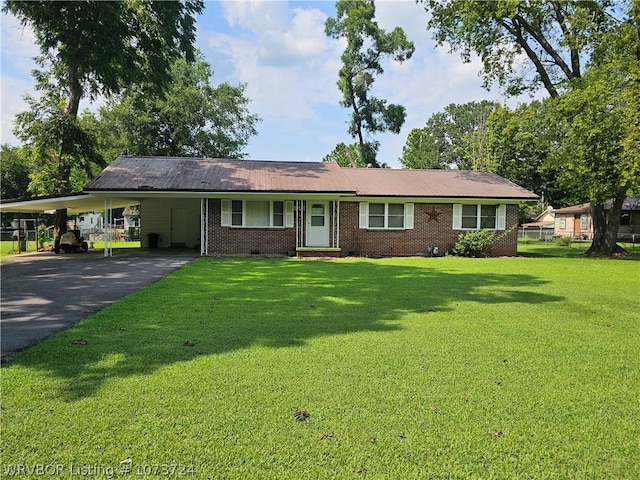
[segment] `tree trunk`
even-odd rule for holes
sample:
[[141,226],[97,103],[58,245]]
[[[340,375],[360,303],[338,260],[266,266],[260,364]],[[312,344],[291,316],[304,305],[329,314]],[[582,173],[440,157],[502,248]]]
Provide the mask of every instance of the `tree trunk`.
[[[71,193],[71,167],[67,162],[66,156],[72,153],[73,149],[73,139],[66,135],[64,135],[61,142],[58,161],[58,178],[60,186],[57,193],[64,194]],[[68,96],[67,113],[76,121],[79,109],[79,105],[82,95],[82,88],[78,76],[78,66],[75,62],[68,67],[69,94]],[[59,247],[61,236],[67,232],[67,226],[68,218],[67,209],[57,209],[54,215],[54,251],[59,254]]]
[[592,256],[610,257],[616,254],[625,253],[625,250],[617,244],[617,238],[622,208],[626,192],[618,192],[612,203],[611,207],[607,213],[604,203],[600,204],[592,203],[591,208],[591,212],[593,220],[594,235],[592,244],[586,253],[587,255]]
[[67,221],[68,223],[67,209],[57,209],[54,214],[54,249],[55,253],[59,253],[60,240],[62,235],[67,232]]

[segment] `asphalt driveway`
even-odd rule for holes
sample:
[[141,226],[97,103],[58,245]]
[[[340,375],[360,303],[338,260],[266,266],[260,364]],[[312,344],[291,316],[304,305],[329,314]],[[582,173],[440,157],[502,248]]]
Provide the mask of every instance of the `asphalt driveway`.
[[52,253],[43,253],[15,258],[0,266],[1,283],[0,326],[0,351],[3,356],[34,345],[57,331],[70,327],[88,315],[143,287],[156,281],[185,265],[198,255],[194,252],[178,252],[164,253],[160,250],[151,252],[132,250],[118,253],[106,259],[101,252],[56,255]]

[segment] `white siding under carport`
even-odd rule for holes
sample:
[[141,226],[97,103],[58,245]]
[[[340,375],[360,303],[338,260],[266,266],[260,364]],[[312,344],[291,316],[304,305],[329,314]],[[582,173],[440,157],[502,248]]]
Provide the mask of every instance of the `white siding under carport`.
[[[153,233],[159,234],[159,248],[168,248],[178,240],[186,243],[187,248],[193,248],[200,244],[200,220],[201,210],[200,199],[167,198],[169,199],[142,199],[140,203],[141,247],[148,248],[148,234]],[[184,231],[176,232],[172,236],[172,210],[174,215],[186,216],[182,220],[186,227]]]

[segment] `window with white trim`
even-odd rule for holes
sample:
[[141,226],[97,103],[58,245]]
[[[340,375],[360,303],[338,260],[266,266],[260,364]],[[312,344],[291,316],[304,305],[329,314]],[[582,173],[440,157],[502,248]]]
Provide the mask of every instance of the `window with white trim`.
[[497,230],[504,230],[506,219],[506,205],[465,204],[453,204],[453,230],[480,230],[484,229]]
[[360,202],[360,228],[367,229],[413,229],[413,217],[414,203],[376,203]]
[[221,199],[221,226],[248,227],[293,227],[293,202],[287,201],[249,200],[237,200]]

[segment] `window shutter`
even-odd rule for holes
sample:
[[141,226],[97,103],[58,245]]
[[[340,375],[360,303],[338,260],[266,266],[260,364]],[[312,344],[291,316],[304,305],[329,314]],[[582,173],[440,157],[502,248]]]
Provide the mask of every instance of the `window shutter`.
[[414,227],[414,203],[405,203],[405,228],[408,229],[413,229]]
[[462,205],[460,204],[453,204],[453,224],[452,229],[455,230],[461,230],[462,228]]
[[502,204],[497,206],[496,217],[496,229],[499,230],[505,230],[506,226],[506,205]]
[[286,201],[285,204],[285,227],[290,228],[294,226],[294,206],[293,201]]
[[359,220],[359,228],[364,229],[368,228],[368,215],[369,211],[367,202],[362,202],[360,203]]
[[231,226],[231,200],[227,199],[221,199],[221,226]]

